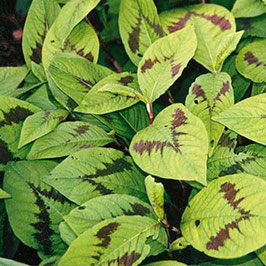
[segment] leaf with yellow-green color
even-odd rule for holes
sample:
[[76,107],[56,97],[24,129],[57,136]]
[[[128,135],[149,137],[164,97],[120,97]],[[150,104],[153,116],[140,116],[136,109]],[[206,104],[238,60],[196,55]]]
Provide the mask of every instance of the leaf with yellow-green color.
[[264,2],[263,1],[265,0],[237,0],[234,5],[232,9],[232,11],[233,15],[237,18],[242,17],[255,17],[260,15],[266,13],[266,7]]

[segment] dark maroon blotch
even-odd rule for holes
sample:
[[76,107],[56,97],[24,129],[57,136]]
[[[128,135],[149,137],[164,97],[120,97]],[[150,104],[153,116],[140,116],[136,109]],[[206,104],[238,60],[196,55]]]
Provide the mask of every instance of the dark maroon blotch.
[[103,227],[99,230],[95,236],[101,240],[102,242],[96,245],[97,246],[105,248],[107,248],[111,240],[111,239],[110,235],[116,231],[120,224],[115,222],[113,222]]
[[155,65],[153,64],[159,63],[161,62],[157,59],[159,58],[155,58],[154,60],[148,59],[147,58],[141,68],[141,73],[145,73],[145,72],[150,69]]
[[128,84],[133,82],[134,79],[133,76],[126,76],[121,78],[117,81],[120,83],[124,85],[124,86],[128,86]]

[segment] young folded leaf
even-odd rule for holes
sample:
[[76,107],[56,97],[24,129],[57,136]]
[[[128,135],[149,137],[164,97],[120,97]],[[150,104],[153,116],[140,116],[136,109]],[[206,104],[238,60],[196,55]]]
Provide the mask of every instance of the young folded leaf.
[[214,117],[213,116],[213,120],[218,122],[222,124],[232,130],[245,137],[261,144],[266,145],[266,93],[258,95],[248,98],[234,105],[225,111]]
[[163,31],[161,27],[156,7],[153,0],[121,0],[120,4],[119,19],[119,28],[121,37],[126,51],[132,62],[137,66],[143,55],[147,49],[152,43],[158,39],[163,36]]
[[237,18],[242,17],[255,17],[260,15],[266,13],[266,8],[265,3],[262,2],[265,0],[237,0],[234,5],[232,11],[233,15]]
[[[178,31],[190,24],[194,25],[198,41],[198,44],[194,59],[210,71],[217,71],[216,60],[218,51],[217,50],[228,34],[235,33],[236,27],[234,17],[228,10],[221,6],[212,4],[199,4],[171,10],[163,12],[160,16],[160,20],[165,31],[170,33],[173,32]],[[233,49],[229,49],[228,54]],[[220,49],[224,49],[221,45]],[[182,46],[185,45],[182,41]]]
[[[136,215],[128,217],[124,216],[108,219],[96,225],[92,228],[86,231],[81,235],[72,243],[67,251],[60,261],[58,266],[75,265],[83,266],[92,265],[138,265],[148,256],[155,255],[162,252],[166,249],[168,244],[166,232],[159,222],[153,219]],[[152,245],[156,242],[157,248],[156,252],[153,252]],[[159,249],[157,243],[160,243]]]
[[242,75],[251,80],[258,83],[262,82],[266,82],[266,55],[265,50],[266,44],[266,40],[262,40],[264,41],[257,41],[249,44],[244,47],[239,53],[236,59],[236,65],[237,69]]
[[184,69],[194,54],[197,46],[197,39],[194,31],[194,27],[190,26],[182,30],[161,38],[151,45],[145,53],[138,66],[138,79],[141,91],[146,99],[146,103],[150,104],[158,98],[175,82],[178,77],[180,77]]
[[142,170],[150,174],[164,178],[179,180],[192,180],[197,181],[203,184],[206,184],[206,168],[208,149],[208,136],[204,125],[200,119],[191,113],[181,104],[173,104],[159,113],[151,126],[138,132],[134,137],[130,145],[130,152],[134,160]]
[[60,109],[56,110],[48,110],[39,112],[27,117],[23,125],[21,132],[18,148],[20,148],[29,143],[45,135],[54,130],[59,123],[64,120],[68,116],[68,112],[65,110]]
[[36,64],[40,64],[42,60],[42,50],[44,41],[47,33],[51,27],[58,15],[60,11],[60,5],[53,0],[33,0],[27,16],[26,22],[23,31],[22,47],[25,60],[28,67],[31,68],[31,61],[35,62]]
[[261,178],[246,174],[236,174],[219,178],[211,182],[196,195],[190,202],[182,217],[181,224],[181,231],[186,240],[195,248],[211,257],[224,258],[237,258],[252,252],[266,244],[266,182]]
[[206,74],[199,76],[191,86],[188,94],[186,98],[186,106],[192,113],[200,118],[204,124],[207,130],[209,137],[209,141],[210,145],[209,150],[209,156],[211,156],[223,132],[224,128],[222,125],[212,120],[212,117],[222,112],[230,107],[234,104],[234,96],[233,89],[231,85],[231,80],[230,76],[226,73],[218,73],[216,74]]
[[154,178],[151,176],[147,176],[145,180],[145,184],[148,198],[156,214],[160,221],[164,221],[164,188],[162,183],[156,183]]

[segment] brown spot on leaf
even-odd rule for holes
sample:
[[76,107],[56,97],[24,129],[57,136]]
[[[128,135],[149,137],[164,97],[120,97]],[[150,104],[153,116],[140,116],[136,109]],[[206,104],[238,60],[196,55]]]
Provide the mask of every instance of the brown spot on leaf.
[[127,251],[121,258],[113,259],[115,260],[108,261],[108,266],[115,265],[131,266],[132,265],[140,258],[141,254],[137,253],[134,251],[132,251],[129,255]]
[[221,101],[220,97],[223,95],[227,94],[225,93],[229,91],[230,87],[229,81],[228,81],[224,83],[223,82],[223,86],[217,95],[215,99],[216,100],[217,100]]
[[137,25],[136,23],[135,27],[132,27],[132,31],[129,35],[128,43],[129,47],[133,53],[136,53],[137,50],[139,50],[140,34],[141,18],[141,14],[139,11],[139,17],[137,19]]
[[230,137],[230,133],[223,133],[223,134],[219,140],[218,145],[219,146],[223,147],[227,147],[231,149],[235,147],[235,143],[234,139],[231,139]]
[[121,79],[117,81],[119,82],[125,86],[128,86],[128,84],[133,82],[134,79],[133,76],[126,76],[121,78],[119,78]]
[[196,97],[201,97],[205,100],[207,99],[206,95],[204,91],[201,87],[200,85],[194,84],[194,85],[192,89],[192,94],[196,95]]
[[192,14],[190,13],[192,12],[188,12],[185,16],[185,17],[180,19],[178,22],[174,23],[170,26],[168,26],[168,31],[171,32],[171,33],[184,28],[185,27],[187,22],[190,18]]
[[137,203],[130,203],[131,207],[132,207],[132,211],[128,211],[124,210],[124,214],[127,215],[139,215],[144,216],[150,213],[150,209],[147,208],[141,204]]
[[0,140],[0,163],[6,165],[9,161],[13,160],[13,156],[11,152],[9,150],[7,145],[4,141]]
[[265,115],[261,115],[261,118],[266,119],[266,113]]
[[74,130],[80,135],[84,134],[85,133],[89,130],[89,126],[87,125],[82,125],[84,126],[80,126],[75,129]]
[[246,52],[244,56],[244,60],[248,62],[249,65],[254,64],[256,64],[257,67],[261,65],[262,65],[262,61],[261,63],[259,60],[252,52],[248,51],[249,52]]
[[162,142],[158,141],[145,141],[145,143],[142,139],[140,142],[134,144],[133,149],[141,155],[142,155],[144,151],[148,152],[148,155],[150,155],[154,148],[155,150],[155,152],[160,151],[161,155],[163,154],[163,151],[166,146],[168,147],[172,147],[174,146],[170,143],[166,141]]
[[38,64],[40,64],[42,60],[41,61],[42,57],[42,50],[43,44],[46,34],[47,31],[45,27],[43,34],[41,35],[39,34],[40,39],[41,37],[41,41],[39,42],[36,41],[36,43],[35,48],[31,48],[32,52],[32,56],[31,54],[30,59],[34,62]]
[[177,65],[171,67],[172,77],[172,78],[176,76],[178,74],[181,67],[181,64],[177,64]]
[[141,73],[145,73],[148,69],[150,69],[155,65],[153,64],[160,63],[160,60],[159,62],[158,58],[153,59],[155,60],[148,59],[147,58],[141,68]]
[[140,13],[149,26],[154,29],[155,33],[160,37],[164,36],[163,35],[163,31],[161,25],[156,23],[156,22],[153,21],[152,23],[149,18],[150,17],[144,16],[144,13],[143,15],[142,10],[140,10]]
[[101,240],[101,243],[97,244],[96,246],[100,247],[107,248],[111,240],[111,239],[110,235],[116,231],[120,224],[115,222],[113,222],[103,227],[99,230],[95,236]]

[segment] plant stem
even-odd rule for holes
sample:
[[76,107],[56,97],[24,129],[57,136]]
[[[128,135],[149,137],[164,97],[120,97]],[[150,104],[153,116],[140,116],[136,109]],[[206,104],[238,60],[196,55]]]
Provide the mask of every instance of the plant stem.
[[150,126],[153,122],[154,114],[153,112],[152,103],[147,103],[146,106],[147,111],[149,115]]
[[170,99],[168,99],[171,104],[174,104],[175,102],[174,98],[170,90],[167,90],[167,91],[169,98]]

